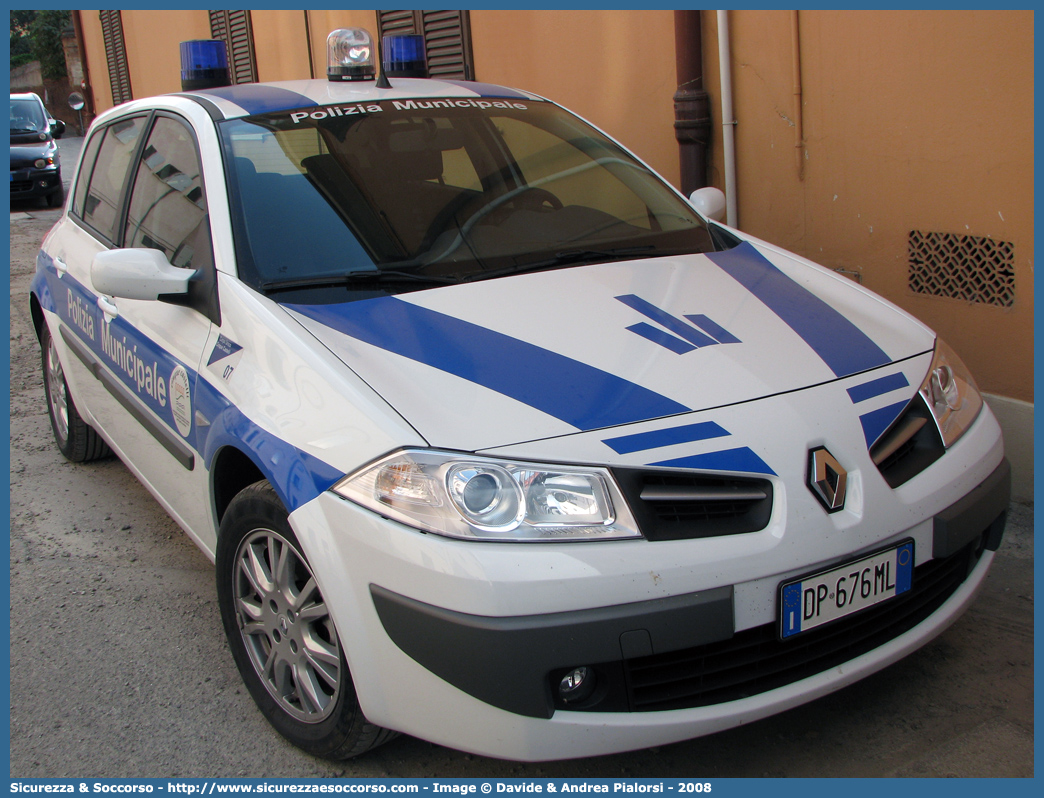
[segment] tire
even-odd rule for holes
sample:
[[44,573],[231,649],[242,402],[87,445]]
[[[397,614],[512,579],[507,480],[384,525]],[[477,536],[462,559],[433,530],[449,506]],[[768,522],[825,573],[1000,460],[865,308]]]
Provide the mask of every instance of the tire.
[[57,189],[46,197],[46,202],[49,208],[57,208],[62,206],[64,202],[64,188],[59,175],[59,184]]
[[[286,511],[271,485],[263,480],[243,490],[232,500],[221,523],[216,555],[216,573],[219,604],[226,637],[241,676],[261,712],[281,735],[308,754],[328,759],[341,760],[357,756],[393,738],[397,734],[370,723],[361,710],[340,641],[308,563],[289,524]],[[273,563],[282,563],[282,574],[274,573]]]
[[96,431],[84,422],[77,411],[64,376],[64,371],[49,331],[45,325],[41,337],[42,352],[41,361],[45,394],[52,430],[57,447],[66,459],[76,463],[93,461],[110,455],[112,451]]

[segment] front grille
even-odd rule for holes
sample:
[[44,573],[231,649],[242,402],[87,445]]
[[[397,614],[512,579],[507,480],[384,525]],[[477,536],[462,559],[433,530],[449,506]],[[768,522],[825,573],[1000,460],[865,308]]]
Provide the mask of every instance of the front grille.
[[613,473],[644,536],[652,541],[709,537],[758,531],[768,524],[771,513],[773,494],[771,481],[765,479],[732,477],[637,469],[615,468]]
[[715,705],[763,693],[829,670],[870,651],[908,631],[934,613],[962,584],[982,551],[982,537],[949,558],[932,560],[915,569],[912,588],[908,593],[839,622],[806,632],[786,641],[780,641],[776,624],[769,624],[740,632],[727,640],[668,653],[624,660],[621,675],[619,662],[594,666],[614,686],[602,700],[575,709],[590,711],[659,711]]

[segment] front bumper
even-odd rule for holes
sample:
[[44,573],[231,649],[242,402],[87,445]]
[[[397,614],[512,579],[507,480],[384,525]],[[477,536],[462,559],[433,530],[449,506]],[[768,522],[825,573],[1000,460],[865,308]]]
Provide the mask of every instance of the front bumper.
[[[548,718],[566,706],[554,694],[558,673],[580,665],[592,666],[604,688],[580,708],[586,711],[633,711],[660,706],[676,708],[717,703],[718,699],[778,687],[845,662],[912,628],[935,612],[961,585],[985,551],[996,551],[1002,539],[1010,493],[1010,466],[1006,460],[978,488],[933,519],[933,559],[917,568],[911,593],[850,619],[858,627],[844,634],[832,629],[807,634],[800,645],[776,640],[774,623],[744,631],[733,645],[715,645],[735,637],[732,586],[628,605],[543,615],[498,618],[454,612],[402,596],[372,584],[370,589],[375,607],[387,634],[403,651],[427,669],[476,698],[513,713]],[[752,649],[758,649],[757,673],[744,674]]]
[[[940,463],[929,479],[903,486],[893,522],[885,509],[875,510],[874,525],[892,530],[843,553],[838,549],[823,557],[823,538],[803,544],[800,519],[825,518],[804,486],[787,494],[787,518],[776,517],[767,530],[728,539],[512,546],[447,540],[404,528],[328,493],[296,511],[291,519],[332,609],[364,712],[373,722],[458,749],[514,759],[541,760],[612,753],[698,737],[783,711],[834,691],[895,662],[939,634],[967,608],[986,575],[1002,533],[1010,479],[995,421],[987,412],[959,444],[965,449]],[[898,621],[887,619],[885,634],[874,633],[876,607],[851,618],[872,631],[822,656],[791,679],[769,679],[690,702],[644,707],[630,684],[636,667],[658,667],[679,654],[688,664],[705,652],[728,659],[737,646],[795,647],[775,640],[775,591],[781,581],[906,538],[915,540],[919,572],[944,570],[941,586]],[[579,711],[557,701],[553,691],[561,669],[593,665],[607,687]],[[906,598],[885,603],[887,609],[914,605]]]
[[20,169],[11,171],[11,200],[23,200],[50,196],[62,187],[60,171],[54,170]]

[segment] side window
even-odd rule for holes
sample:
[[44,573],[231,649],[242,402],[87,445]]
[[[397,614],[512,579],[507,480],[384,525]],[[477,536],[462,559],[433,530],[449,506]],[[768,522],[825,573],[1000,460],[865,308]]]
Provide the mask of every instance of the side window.
[[136,150],[145,122],[145,116],[115,122],[109,126],[100,147],[83,204],[82,219],[108,239],[114,241],[119,210],[120,193],[124,184],[130,162]]
[[174,266],[195,270],[211,264],[213,260],[208,215],[201,181],[200,164],[194,139],[188,128],[177,120],[162,116],[157,118],[144,148],[131,191],[127,222],[123,245],[127,247],[146,247],[162,250]]
[[87,189],[100,145],[105,135],[105,129],[98,131],[89,139],[84,148],[80,163],[80,168],[71,210],[74,215],[82,218],[84,202],[87,193]]

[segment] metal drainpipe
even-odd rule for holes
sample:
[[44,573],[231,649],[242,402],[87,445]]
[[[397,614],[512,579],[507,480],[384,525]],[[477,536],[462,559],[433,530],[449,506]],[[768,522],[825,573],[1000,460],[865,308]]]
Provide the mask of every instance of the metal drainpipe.
[[795,146],[797,154],[799,180],[803,181],[805,176],[803,117],[803,95],[801,71],[801,57],[799,11],[795,10],[791,12],[792,62],[792,70],[793,92],[795,100]]
[[728,12],[720,9],[717,13],[719,63],[720,73],[723,141],[726,205],[726,224],[733,227],[738,227],[738,204],[736,194],[735,129],[736,122],[733,112],[732,93],[731,56],[729,42]]
[[677,90],[673,97],[675,116],[674,128],[680,151],[681,190],[688,197],[695,189],[707,186],[707,156],[711,127],[709,96],[703,84],[701,10],[674,11],[676,58]]
[[315,71],[311,32],[310,15],[308,10],[303,10],[305,31],[306,45],[308,54],[309,70],[309,77],[313,80],[316,76]]

